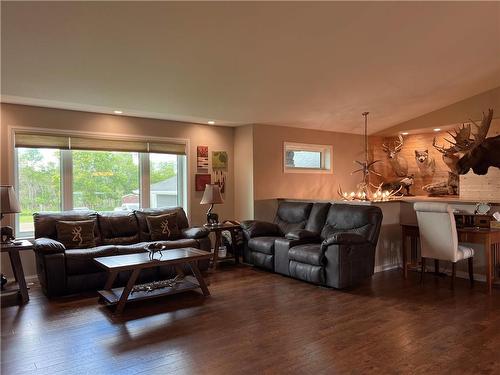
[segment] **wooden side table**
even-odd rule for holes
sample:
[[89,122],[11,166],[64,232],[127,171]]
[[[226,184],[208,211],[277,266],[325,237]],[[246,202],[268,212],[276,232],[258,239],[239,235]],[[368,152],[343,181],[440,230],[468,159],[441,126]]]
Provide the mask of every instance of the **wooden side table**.
[[27,303],[29,299],[28,290],[20,257],[19,252],[25,250],[32,250],[33,248],[32,243],[26,240],[20,240],[20,244],[8,243],[0,243],[0,249],[2,253],[8,252],[11,264],[15,279],[18,285],[18,289],[13,289],[9,288],[1,292],[4,293],[17,292],[20,296],[20,300],[21,304]]
[[[212,261],[212,269],[215,270],[219,261],[229,259],[234,259],[236,264],[240,263],[239,262],[239,255],[237,249],[235,245],[235,231],[241,229],[240,224],[224,223],[216,226],[210,226],[205,224],[204,227],[215,234],[215,239],[213,256]],[[222,243],[222,231],[228,231],[231,233],[232,247],[231,252],[231,256],[227,256],[219,260],[218,254],[218,250]]]

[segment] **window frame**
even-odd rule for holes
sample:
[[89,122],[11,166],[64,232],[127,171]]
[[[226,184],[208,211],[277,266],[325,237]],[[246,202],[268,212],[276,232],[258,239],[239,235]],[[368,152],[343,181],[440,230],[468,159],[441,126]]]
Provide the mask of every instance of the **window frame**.
[[[282,161],[284,173],[300,173],[333,174],[333,145],[327,145],[311,144],[291,142],[285,141],[283,144],[283,159]],[[286,165],[286,155],[288,151],[297,151],[320,152],[320,167],[318,168],[291,167]]]
[[[46,128],[39,128],[16,126],[8,126],[8,135],[10,139],[8,143],[10,149],[8,152],[11,158],[9,165],[11,168],[10,177],[18,195],[19,189],[18,160],[17,151],[15,144],[15,136],[16,132],[30,132],[44,134],[62,134],[70,136],[84,136],[99,139],[99,138],[134,141],[145,141],[153,139],[159,142],[171,142],[185,144],[186,155],[177,155],[177,172],[180,177],[177,182],[178,184],[178,196],[177,201],[179,206],[183,207],[189,220],[191,215],[190,206],[191,202],[190,191],[190,181],[189,177],[190,169],[189,157],[190,149],[190,140],[186,138],[179,138],[125,135],[113,133],[97,133],[93,132],[58,130]],[[73,209],[73,177],[72,150],[60,150],[61,154],[60,158],[61,178],[61,195],[60,210],[65,211]],[[139,200],[141,208],[149,208],[150,204],[149,153],[143,153],[139,152]],[[19,214],[16,213],[13,221],[16,237],[29,239],[34,237],[34,232],[19,232]]]

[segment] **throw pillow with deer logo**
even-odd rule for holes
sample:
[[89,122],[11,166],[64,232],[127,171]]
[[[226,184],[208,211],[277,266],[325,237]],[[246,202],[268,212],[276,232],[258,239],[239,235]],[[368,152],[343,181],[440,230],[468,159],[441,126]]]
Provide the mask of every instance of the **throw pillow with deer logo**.
[[180,230],[177,223],[177,216],[174,212],[169,214],[159,215],[153,216],[151,215],[146,217],[147,222],[151,238],[151,240],[155,241],[160,240],[169,240],[176,239],[180,237]]
[[91,248],[96,246],[94,232],[95,220],[83,220],[79,221],[58,221],[56,224],[57,238],[67,249],[86,248]]

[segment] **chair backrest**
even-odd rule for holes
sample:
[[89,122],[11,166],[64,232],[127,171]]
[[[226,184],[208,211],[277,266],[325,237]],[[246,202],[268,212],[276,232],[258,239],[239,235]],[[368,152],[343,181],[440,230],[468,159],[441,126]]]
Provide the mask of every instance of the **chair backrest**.
[[375,246],[377,245],[379,235],[383,218],[382,210],[378,207],[370,205],[358,204],[348,204],[336,203],[332,204],[327,215],[325,224],[321,232],[321,237],[323,240],[338,232],[342,232],[355,233],[360,235]]
[[414,210],[416,211],[420,235],[421,257],[450,261],[454,262],[458,260],[458,240],[455,219],[451,207],[445,203],[436,203],[420,202],[414,204]]
[[279,204],[274,221],[274,223],[278,225],[281,231],[285,234],[291,231],[299,229],[304,229],[310,214],[313,203],[309,202],[285,201],[281,201]]

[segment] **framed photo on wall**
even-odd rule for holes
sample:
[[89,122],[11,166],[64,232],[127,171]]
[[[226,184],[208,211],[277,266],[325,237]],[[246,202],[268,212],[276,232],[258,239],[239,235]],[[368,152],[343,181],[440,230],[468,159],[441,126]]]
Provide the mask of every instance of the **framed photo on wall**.
[[196,174],[195,177],[195,191],[204,191],[205,189],[205,185],[207,184],[211,184],[211,174]]

